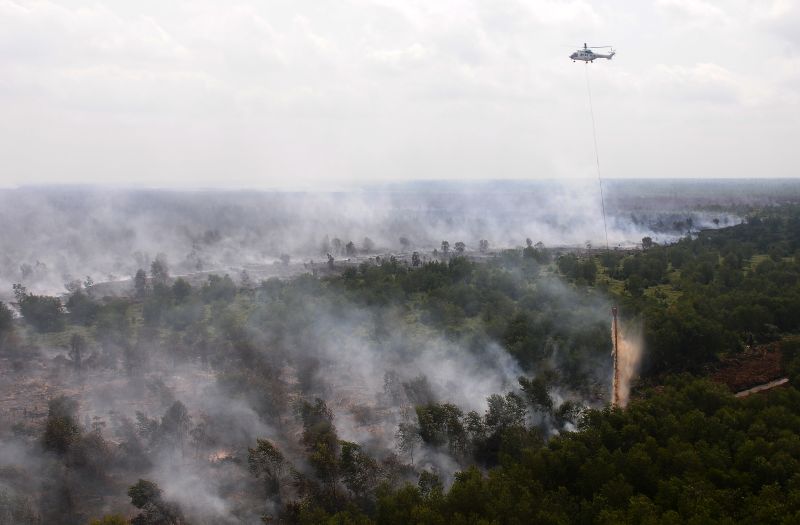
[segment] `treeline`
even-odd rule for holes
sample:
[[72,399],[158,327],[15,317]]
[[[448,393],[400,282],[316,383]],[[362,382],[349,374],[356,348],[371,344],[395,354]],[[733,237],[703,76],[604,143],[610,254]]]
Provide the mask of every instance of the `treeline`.
[[[326,473],[340,476],[351,493],[351,498],[308,498],[289,506],[280,519],[288,523],[354,523],[407,524],[538,523],[547,524],[592,523],[600,524],[717,523],[789,524],[800,519],[800,378],[800,340],[782,345],[792,386],[738,400],[723,386],[684,375],[673,376],[656,391],[649,391],[625,410],[609,409],[585,411],[576,431],[564,433],[546,442],[520,425],[516,426],[518,448],[501,454],[500,465],[486,472],[474,466],[458,473],[447,491],[436,472],[420,471],[417,483],[408,483],[398,489],[380,476],[381,466],[363,456],[360,447],[346,443],[339,444],[341,457],[359,454],[346,460],[350,466],[328,467]],[[452,406],[436,408],[417,407],[419,422],[439,419],[446,423],[424,430],[425,439],[452,445],[453,434],[461,432],[458,423],[448,423]],[[261,442],[250,453],[251,469],[265,473],[267,486],[284,459],[269,442]],[[326,415],[325,424],[317,427],[321,437],[329,435],[330,421]],[[503,412],[511,429],[517,411]]]
[[[179,462],[222,478],[220,497],[237,501],[230,512],[242,519],[263,513],[287,521],[313,521],[346,509],[375,512],[377,486],[394,490],[422,475],[432,487],[442,486],[453,469],[497,466],[505,456],[518,457],[525,448],[541,446],[548,434],[576,425],[582,406],[576,402],[561,402],[561,397],[601,399],[605,393],[609,344],[606,320],[596,314],[602,299],[588,288],[579,294],[543,273],[547,263],[544,248],[529,246],[526,252],[509,253],[486,265],[455,255],[415,267],[391,260],[350,269],[342,275],[320,279],[307,275],[286,282],[275,279],[259,283],[213,275],[200,285],[170,277],[167,262],[161,259],[134,275],[130,297],[97,297],[91,283],[72,283],[67,299],[35,295],[18,285],[15,305],[24,316],[16,322],[6,306],[0,312],[4,354],[18,362],[20,375],[27,372],[25,361],[53,344],[65,351],[51,365],[75,385],[125,378],[119,397],[127,405],[145,394],[162,406],[160,415],[141,412],[82,420],[80,407],[70,398],[55,398],[42,425],[24,419],[0,431],[3,436],[27,442],[31,455],[41,456],[49,472],[30,472],[47,478],[46,488],[28,479],[33,491],[21,491],[17,480],[10,505],[28,512],[32,503],[24,494],[37,493],[35,511],[14,519],[23,524],[58,516],[63,524],[84,524],[106,501],[119,505],[127,487],[138,486],[134,506],[140,509],[133,522],[139,524],[202,522],[197,510],[164,498],[147,474],[154,468]],[[402,364],[414,360],[433,335],[482,360],[495,358],[485,350],[498,341],[523,365],[518,392],[499,392],[489,398],[487,411],[465,410],[457,400],[438,396],[444,385],[432,385],[424,375],[409,376]],[[395,369],[386,369],[378,406],[359,406],[353,413],[357,426],[385,425],[389,434],[367,446],[342,438],[354,429],[338,427],[325,396],[331,392],[326,375],[336,368],[337,355],[319,353],[331,340],[353,338],[379,352],[390,346],[398,361]],[[280,429],[272,438],[252,434],[234,415],[223,412],[198,413],[191,398],[178,399],[156,371],[182,373],[197,369],[212,373],[220,407],[239,402],[255,412],[247,414]],[[426,464],[439,464],[440,474],[421,469],[420,460],[427,455]],[[208,460],[220,448],[230,451],[225,460]],[[113,524],[120,517],[109,515],[104,522]]]
[[[800,519],[800,390],[800,343],[790,335],[800,330],[799,247],[800,209],[774,208],[735,227],[705,232],[664,247],[645,241],[645,249],[638,253],[580,257],[569,254],[556,260],[559,271],[580,286],[595,281],[610,290],[616,282],[623,286],[617,297],[630,317],[638,317],[644,322],[650,373],[660,373],[665,385],[645,392],[626,410],[591,410],[584,412],[576,432],[564,433],[543,445],[529,441],[519,455],[501,455],[500,465],[487,473],[472,467],[460,473],[448,491],[425,476],[400,491],[383,488],[376,495],[376,511],[365,515],[340,512],[328,516],[331,523],[350,520],[383,523],[792,523]],[[696,370],[726,353],[735,353],[745,346],[779,339],[792,386],[744,399],[736,399],[724,387],[687,376],[665,374],[682,370]],[[598,276],[602,271],[609,279],[604,282]]]
[[723,354],[738,351],[745,346],[777,340],[782,334],[800,332],[800,209],[792,205],[768,210],[751,217],[744,223],[724,229],[705,230],[672,244],[658,245],[648,238],[644,238],[643,249],[632,253],[624,252],[578,257],[568,254],[557,259],[559,270],[566,277],[577,283],[596,283],[614,295],[626,317],[643,321],[646,346],[646,373],[652,374],[682,371],[697,371]]
[[795,387],[776,390],[766,395],[739,400],[719,385],[686,377],[673,377],[659,393],[650,392],[647,399],[634,402],[627,410],[593,410],[586,413],[577,432],[565,433],[549,441],[546,446],[530,446],[518,457],[506,457],[502,465],[486,473],[474,468],[461,472],[447,491],[421,477],[419,483],[394,492],[385,488],[377,490],[377,510],[369,518],[341,513],[329,517],[329,524],[359,520],[384,524],[429,523],[539,523],[546,524],[595,523],[599,524],[716,523],[789,524],[800,518],[800,392],[796,388],[800,363],[794,358]]
[[[42,427],[23,422],[0,430],[0,435],[24,440],[44,459],[46,484],[24,486],[39,494],[37,510],[23,496],[0,493],[0,500],[19,523],[59,522],[82,525],[103,506],[96,502],[127,496],[137,510],[133,523],[146,524],[214,521],[168,498],[147,474],[159,462],[189,462],[208,475],[224,477],[218,497],[232,502],[231,516],[297,523],[784,523],[800,519],[800,409],[798,345],[785,339],[800,328],[799,210],[780,207],[732,228],[701,233],[664,247],[648,241],[641,252],[559,257],[540,244],[502,252],[480,264],[450,252],[436,261],[409,265],[394,259],[347,268],[341,275],[263,281],[212,275],[200,285],[170,277],[166,261],[158,259],[135,275],[130,298],[96,298],[91,282],[74,285],[65,301],[15,288],[19,321],[0,303],[0,352],[22,363],[49,341],[59,341],[67,356],[60,361],[80,382],[105,371],[144,387],[160,401],[162,413],[80,421],[78,405],[68,398],[53,399]],[[465,410],[454,400],[437,396],[425,375],[410,377],[401,366],[417,357],[429,335],[437,333],[469,354],[492,359],[486,349],[498,342],[523,370],[514,391],[491,394],[485,411]],[[400,365],[386,370],[375,407],[361,407],[347,416],[365,427],[381,425],[391,415],[387,439],[357,443],[332,411],[328,375],[335,371],[337,356],[318,350],[353,337],[377,352],[396,352]],[[781,338],[792,387],[739,401],[720,386],[673,373],[700,369],[723,353]],[[649,374],[661,374],[662,387],[642,393],[627,410],[587,409],[581,402],[603,406],[610,376],[609,294],[627,318],[643,322]],[[211,372],[221,399],[251,407],[256,418],[280,428],[276,436],[252,435],[232,414],[193,414],[192,399],[179,400],[153,372],[184,367]],[[231,452],[222,463],[207,458],[221,447]],[[0,471],[1,480],[13,487],[19,480]],[[109,515],[99,523],[119,523],[122,517]],[[419,464],[423,452],[439,461]],[[560,273],[573,283],[564,284],[552,274]]]

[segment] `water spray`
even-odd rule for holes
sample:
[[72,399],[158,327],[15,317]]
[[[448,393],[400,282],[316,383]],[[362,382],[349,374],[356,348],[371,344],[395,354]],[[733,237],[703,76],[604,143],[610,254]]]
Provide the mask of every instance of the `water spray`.
[[618,311],[616,306],[612,306],[611,310],[612,314],[612,348],[613,366],[612,407],[616,407],[619,406],[620,399],[619,390],[619,360],[618,351],[619,347],[618,332]]

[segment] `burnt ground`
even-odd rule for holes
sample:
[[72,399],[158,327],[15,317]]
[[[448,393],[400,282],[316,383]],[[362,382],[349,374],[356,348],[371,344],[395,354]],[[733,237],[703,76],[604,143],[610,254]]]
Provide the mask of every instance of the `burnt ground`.
[[749,348],[741,353],[723,358],[716,369],[710,373],[710,377],[713,381],[725,384],[730,388],[732,392],[737,392],[778,379],[784,376],[784,371],[782,365],[782,355],[780,342],[774,342]]

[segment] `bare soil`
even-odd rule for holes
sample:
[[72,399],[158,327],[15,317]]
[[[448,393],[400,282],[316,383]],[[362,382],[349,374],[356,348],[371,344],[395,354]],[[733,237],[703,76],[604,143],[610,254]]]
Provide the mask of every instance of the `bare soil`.
[[739,354],[724,358],[717,369],[710,374],[711,380],[725,384],[734,392],[738,392],[782,378],[784,374],[782,363],[782,355],[779,342],[765,344],[752,347]]

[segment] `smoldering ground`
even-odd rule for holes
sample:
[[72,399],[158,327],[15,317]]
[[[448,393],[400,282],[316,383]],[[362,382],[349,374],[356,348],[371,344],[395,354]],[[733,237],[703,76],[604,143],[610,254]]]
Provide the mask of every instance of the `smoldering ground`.
[[[500,182],[466,185],[428,183],[352,189],[335,192],[262,192],[148,191],[84,187],[28,188],[0,190],[0,220],[7,226],[0,230],[0,290],[20,281],[38,293],[61,293],[64,283],[90,276],[97,282],[128,279],[140,268],[146,269],[159,254],[167,258],[176,274],[271,264],[285,254],[297,260],[323,259],[328,250],[338,256],[331,240],[353,241],[360,253],[437,249],[442,240],[465,242],[468,249],[476,249],[480,239],[488,240],[493,248],[519,246],[527,236],[551,246],[566,245],[603,244],[602,209],[596,181],[540,182]],[[658,240],[683,235],[689,230],[728,224],[739,220],[729,212],[689,210],[682,201],[698,202],[682,190],[662,198],[663,189],[627,191],[625,185],[606,182],[609,240],[612,245],[637,243],[645,235]],[[742,195],[718,197],[726,204],[741,202]],[[702,192],[703,204],[721,203]]]
[[[6,396],[3,413],[5,423],[0,453],[0,468],[7,496],[18,505],[27,504],[36,510],[37,519],[47,520],[64,512],[61,523],[75,522],[84,523],[91,517],[113,512],[129,515],[135,511],[126,497],[126,489],[139,478],[152,479],[160,484],[167,498],[178,503],[192,523],[257,523],[261,505],[257,502],[237,508],[235,516],[228,498],[233,494],[247,494],[254,481],[234,458],[254,442],[257,437],[277,439],[280,435],[242,400],[228,398],[207,368],[188,363],[175,366],[152,348],[147,366],[131,377],[115,367],[92,368],[76,371],[63,359],[53,359],[43,355],[41,360],[30,360],[48,372],[41,384],[24,384],[25,369],[16,374],[17,397],[38,399],[43,405],[9,411]],[[51,450],[44,427],[52,421],[52,401],[61,397],[75,404],[73,418],[78,427],[68,451]],[[188,407],[183,415],[179,406]],[[45,391],[40,398],[37,388]],[[0,523],[23,523],[12,520]]]
[[[378,462],[380,475],[397,483],[415,480],[421,470],[433,471],[447,484],[453,473],[471,463],[462,449],[443,442],[418,443],[413,451],[398,446],[400,424],[419,425],[413,407],[448,403],[463,413],[474,411],[479,418],[491,411],[490,395],[520,392],[519,378],[551,378],[542,386],[554,407],[550,412],[528,407],[522,417],[547,435],[572,424],[569,416],[558,420],[554,415],[567,401],[586,406],[602,406],[609,379],[608,304],[599,294],[567,286],[547,275],[532,278],[517,270],[476,276],[486,287],[502,289],[525,305],[529,313],[517,318],[521,333],[534,333],[536,338],[501,342],[482,321],[465,330],[451,328],[434,301],[419,306],[395,300],[373,302],[342,285],[347,277],[325,281],[307,276],[290,281],[269,281],[226,300],[205,303],[203,318],[173,333],[171,309],[184,308],[180,303],[164,308],[158,330],[139,320],[98,337],[88,337],[80,371],[65,347],[40,347],[41,357],[26,364],[8,384],[19,387],[32,368],[41,367],[48,400],[65,393],[78,403],[74,417],[81,429],[66,452],[42,452],[42,429],[52,418],[44,405],[32,423],[21,413],[11,417],[5,431],[28,455],[4,454],[6,471],[29,468],[34,493],[41,492],[47,478],[62,498],[31,501],[75,514],[76,520],[111,511],[133,514],[124,491],[140,477],[158,482],[168,500],[176,503],[192,523],[257,523],[262,513],[277,513],[281,502],[300,497],[317,474],[303,442],[306,429],[296,413],[303,403],[322,398],[330,409],[337,439],[358,444]],[[263,481],[248,473],[248,451],[259,438],[271,441],[285,459],[284,475],[306,480],[298,485],[287,482],[276,494],[264,494]],[[24,467],[14,458],[43,456],[53,468]],[[154,295],[131,305],[123,321],[157,299]],[[71,476],[50,476],[52,468],[72,472]],[[105,489],[98,489],[96,479],[104,480]]]

